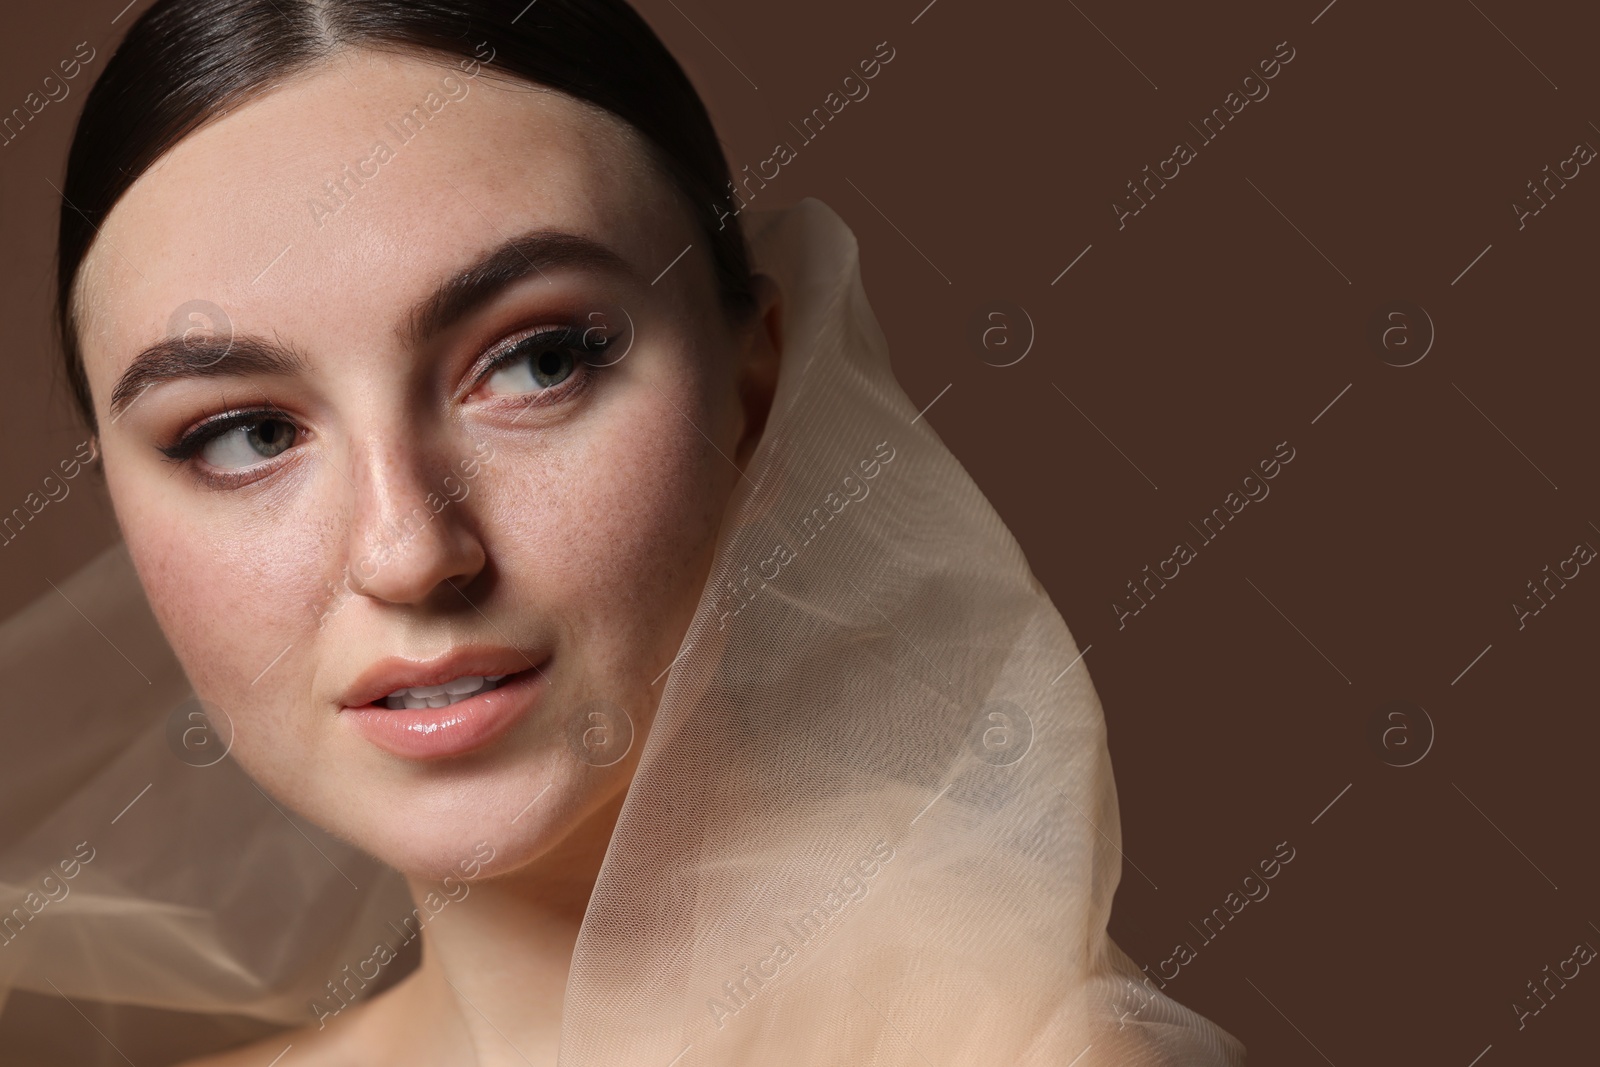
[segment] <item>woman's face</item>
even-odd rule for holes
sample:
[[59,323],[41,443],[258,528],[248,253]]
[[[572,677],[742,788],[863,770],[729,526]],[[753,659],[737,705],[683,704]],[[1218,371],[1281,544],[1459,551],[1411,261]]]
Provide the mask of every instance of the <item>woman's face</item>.
[[135,183],[110,214],[80,276],[80,327],[109,488],[128,547],[157,616],[199,694],[232,720],[232,754],[271,794],[408,874],[438,876],[472,859],[478,841],[495,847],[495,873],[531,861],[625,789],[658,696],[704,582],[722,511],[764,420],[776,358],[763,325],[731,326],[720,309],[705,239],[631,127],[570,97],[436,61],[354,52],[282,86],[183,140]]

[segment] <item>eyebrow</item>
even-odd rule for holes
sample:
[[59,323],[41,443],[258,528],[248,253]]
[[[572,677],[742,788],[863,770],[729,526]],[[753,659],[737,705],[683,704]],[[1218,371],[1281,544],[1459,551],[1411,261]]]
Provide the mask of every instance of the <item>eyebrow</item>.
[[[414,305],[404,320],[402,339],[415,346],[453,326],[488,303],[507,288],[535,274],[543,276],[545,269],[578,269],[638,280],[640,276],[623,256],[597,240],[562,231],[532,230],[504,241],[440,284],[434,291]],[[307,363],[302,355],[278,341],[247,335],[196,340],[174,337],[161,340],[140,351],[120,377],[109,401],[113,419],[153,385],[180,379],[231,376],[268,375],[285,376],[306,370]]]

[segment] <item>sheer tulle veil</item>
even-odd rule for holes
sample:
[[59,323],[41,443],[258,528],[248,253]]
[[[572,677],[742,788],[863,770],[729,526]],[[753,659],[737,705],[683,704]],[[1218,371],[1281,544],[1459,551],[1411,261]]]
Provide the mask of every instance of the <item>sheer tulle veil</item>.
[[[1074,640],[1001,520],[897,383],[859,275],[856,239],[830,208],[809,199],[787,210],[744,214],[756,263],[784,292],[784,360],[772,416],[722,523],[713,571],[670,674],[577,942],[564,1010],[562,1066],[798,1064],[1203,1067],[1244,1062],[1237,1040],[1165,995],[1106,934],[1121,865],[1117,804],[1100,703]],[[313,1025],[337,989],[365,996],[427,903],[411,901],[398,875],[287,813],[223,756],[226,724],[206,726],[120,547],[110,550],[0,627],[0,658],[11,686],[0,778],[0,1043],[13,1063],[143,1063],[235,1042],[266,1024]]]

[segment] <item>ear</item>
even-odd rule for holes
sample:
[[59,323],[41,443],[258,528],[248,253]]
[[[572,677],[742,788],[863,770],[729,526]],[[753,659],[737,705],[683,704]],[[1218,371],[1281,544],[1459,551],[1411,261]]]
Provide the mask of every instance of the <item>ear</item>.
[[90,458],[81,461],[83,469],[90,470],[97,476],[103,479],[104,475],[104,466],[100,435],[96,427],[85,441],[90,445],[91,453]]
[[782,328],[783,296],[778,284],[767,274],[755,274],[752,282],[757,308],[742,333],[737,374],[737,386],[744,426],[733,457],[736,465],[743,471],[761,438],[774,400],[782,357]]

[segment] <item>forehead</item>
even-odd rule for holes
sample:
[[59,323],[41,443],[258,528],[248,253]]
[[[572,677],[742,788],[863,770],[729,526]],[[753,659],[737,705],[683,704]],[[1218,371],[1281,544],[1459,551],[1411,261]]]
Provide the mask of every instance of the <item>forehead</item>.
[[329,328],[332,319],[390,314],[486,249],[536,226],[594,237],[636,264],[646,262],[676,221],[670,188],[651,163],[641,135],[610,113],[544,87],[468,74],[449,61],[353,51],[293,79],[182,140],[135,182],[110,213],[83,267],[78,284],[79,325],[87,368],[101,398],[108,379],[142,346],[171,333],[173,315],[200,302],[222,308],[235,326],[291,335],[300,327]]

